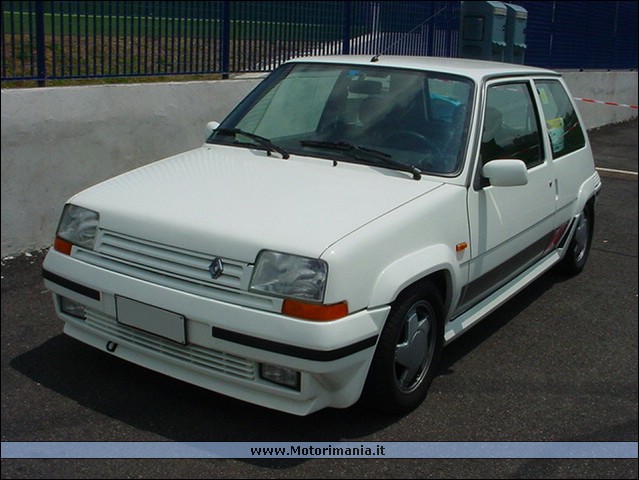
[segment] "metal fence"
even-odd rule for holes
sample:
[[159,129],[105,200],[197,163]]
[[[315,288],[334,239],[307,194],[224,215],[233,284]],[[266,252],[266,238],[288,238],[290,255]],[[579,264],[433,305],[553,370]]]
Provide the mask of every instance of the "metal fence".
[[528,16],[526,39],[525,63],[536,66],[563,69],[637,69],[638,37],[638,1],[568,1],[511,1],[527,10]]
[[[454,57],[458,54],[460,2],[454,1],[65,1],[2,1],[2,80],[36,80],[42,83],[49,79],[216,74],[268,71],[291,57],[315,54],[366,54],[387,53]],[[528,10],[526,64],[555,68],[633,69],[637,66],[637,1],[522,1],[515,2]]]

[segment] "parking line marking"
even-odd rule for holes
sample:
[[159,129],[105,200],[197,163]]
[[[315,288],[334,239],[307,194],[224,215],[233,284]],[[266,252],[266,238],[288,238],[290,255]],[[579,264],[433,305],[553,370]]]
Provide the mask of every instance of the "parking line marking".
[[609,176],[622,177],[637,177],[639,172],[633,172],[631,171],[614,169],[601,167],[596,167],[596,170],[605,174],[609,174]]

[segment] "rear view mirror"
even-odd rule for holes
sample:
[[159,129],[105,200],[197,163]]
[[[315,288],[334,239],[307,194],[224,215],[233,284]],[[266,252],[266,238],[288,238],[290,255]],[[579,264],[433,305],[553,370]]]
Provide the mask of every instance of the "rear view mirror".
[[209,138],[213,132],[213,131],[219,127],[220,123],[215,121],[211,121],[207,123],[206,128],[205,136],[205,140]]
[[522,160],[512,159],[497,159],[488,162],[483,167],[482,172],[482,176],[489,180],[489,184],[495,186],[520,186],[528,184],[527,168],[525,164]]

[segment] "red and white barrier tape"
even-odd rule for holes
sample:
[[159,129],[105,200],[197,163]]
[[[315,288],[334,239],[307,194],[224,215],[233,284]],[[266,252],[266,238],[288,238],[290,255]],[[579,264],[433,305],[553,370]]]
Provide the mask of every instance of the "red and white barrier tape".
[[574,99],[576,100],[585,102],[590,103],[602,104],[612,106],[624,107],[634,109],[638,109],[638,106],[636,105],[623,104],[615,102],[604,101],[586,98],[579,98],[575,97]]

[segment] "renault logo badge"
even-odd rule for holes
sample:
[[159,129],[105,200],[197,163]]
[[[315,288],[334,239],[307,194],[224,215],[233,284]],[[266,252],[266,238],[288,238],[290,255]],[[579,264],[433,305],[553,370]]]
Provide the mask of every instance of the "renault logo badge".
[[210,275],[212,279],[217,279],[222,275],[224,268],[224,267],[223,263],[221,259],[216,257],[211,263],[208,268]]

